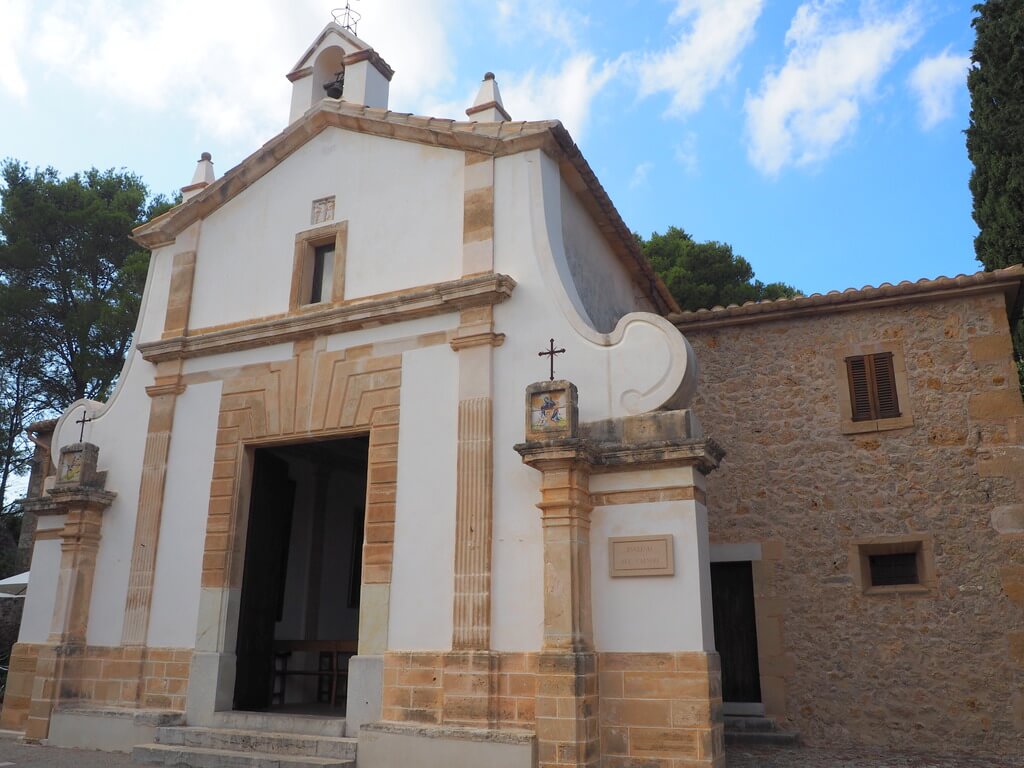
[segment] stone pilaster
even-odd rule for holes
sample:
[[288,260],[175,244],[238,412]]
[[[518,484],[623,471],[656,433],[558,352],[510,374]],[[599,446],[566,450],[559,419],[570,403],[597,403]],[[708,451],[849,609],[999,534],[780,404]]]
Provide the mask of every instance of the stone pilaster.
[[183,390],[177,370],[161,375],[159,369],[156,383],[146,389],[151,398],[151,405],[140,484],[139,498],[121,644],[128,646],[141,646],[146,644],[151,606],[160,526],[164,499],[164,491],[176,399]]
[[495,725],[499,719],[498,656],[490,651],[492,534],[493,520],[493,348],[503,343],[504,335],[493,333],[493,312],[489,306],[463,310],[458,331],[450,343],[459,356],[459,400],[458,423],[455,570],[452,651],[445,660],[443,695],[443,717],[445,722],[486,727]]
[[538,658],[536,724],[540,766],[596,766],[600,760],[599,747],[597,661],[594,651],[591,608],[590,547],[590,515],[592,508],[589,490],[591,460],[582,441],[571,439],[540,442],[518,447],[525,463],[542,472],[541,501],[536,505],[541,509],[544,541],[544,629],[543,648]]

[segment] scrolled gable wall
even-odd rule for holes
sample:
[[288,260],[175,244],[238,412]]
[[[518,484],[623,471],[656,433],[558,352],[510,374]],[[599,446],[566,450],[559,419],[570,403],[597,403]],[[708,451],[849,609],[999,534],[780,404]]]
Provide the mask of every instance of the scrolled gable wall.
[[459,278],[461,271],[464,160],[461,152],[327,128],[262,177],[205,219],[198,248],[190,323],[191,328],[215,327],[288,312],[295,234],[311,227],[310,214],[312,200],[335,195],[335,221],[349,221],[345,279],[346,299],[374,295]]
[[[702,363],[702,386],[695,406],[705,427],[729,453],[708,484],[712,544],[762,543],[766,556],[753,566],[765,708],[810,744],[874,744],[923,749],[934,747],[1018,755],[1024,727],[1024,660],[1019,652],[1024,605],[1015,587],[1024,571],[1020,534],[1006,531],[999,510],[1022,509],[1024,465],[1018,457],[1024,440],[1024,415],[1011,362],[1005,299],[999,286],[988,293],[872,309],[813,314],[802,318],[702,329],[681,324]],[[837,354],[846,346],[881,341],[900,343],[905,357],[914,424],[908,428],[854,435],[841,432]],[[856,583],[849,556],[850,542],[867,537],[920,533],[934,538],[936,589],[920,596],[866,595]]]
[[652,309],[648,301],[637,299],[640,294],[630,275],[611,248],[606,238],[563,178],[560,187],[562,235],[566,260],[576,293],[590,320],[596,330],[606,333],[613,330],[619,318],[632,311]]

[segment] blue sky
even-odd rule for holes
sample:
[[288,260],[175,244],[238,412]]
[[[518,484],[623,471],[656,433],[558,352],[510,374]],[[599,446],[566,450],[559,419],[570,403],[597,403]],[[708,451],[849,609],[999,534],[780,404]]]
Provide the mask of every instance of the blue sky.
[[[485,71],[494,70],[512,119],[560,118],[566,123],[629,226],[645,235],[677,225],[699,238],[730,242],[765,282],[782,280],[809,292],[976,271],[964,131],[970,110],[965,75],[973,39],[971,3],[940,0],[790,2],[779,0],[517,0],[352,0],[362,17],[357,32],[395,68],[390,105],[393,110],[462,118]],[[93,166],[127,168],[139,174],[153,191],[170,192],[189,182],[200,152],[210,151],[220,175],[286,126],[290,89],[284,76],[331,16],[330,5],[313,2],[182,0],[172,3],[106,0],[0,0],[0,155],[69,173]]]

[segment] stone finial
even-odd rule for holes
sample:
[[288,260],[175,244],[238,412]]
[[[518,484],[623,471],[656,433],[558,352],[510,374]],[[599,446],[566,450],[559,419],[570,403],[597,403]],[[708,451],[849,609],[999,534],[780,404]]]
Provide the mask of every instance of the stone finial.
[[472,106],[466,110],[466,114],[474,121],[485,122],[511,121],[511,118],[503,105],[499,89],[493,72],[486,72],[478,93]]
[[183,202],[189,200],[215,181],[215,175],[212,162],[212,155],[208,152],[203,152],[199,160],[191,183],[181,189],[183,198]]

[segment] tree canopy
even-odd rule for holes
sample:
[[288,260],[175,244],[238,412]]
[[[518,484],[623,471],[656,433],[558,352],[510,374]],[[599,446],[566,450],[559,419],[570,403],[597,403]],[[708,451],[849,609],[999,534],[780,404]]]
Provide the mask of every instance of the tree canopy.
[[746,259],[734,253],[731,245],[717,241],[697,242],[685,230],[672,226],[663,235],[656,232],[647,240],[637,236],[643,251],[683,310],[692,310],[736,303],[795,296],[799,293],[793,286],[778,282],[767,284],[755,279],[753,269]]
[[0,385],[0,501],[12,476],[23,470],[30,453],[22,432],[28,423],[42,416],[58,412],[79,398],[106,398],[115,382],[131,340],[148,266],[149,253],[129,240],[132,228],[170,207],[164,196],[150,199],[147,188],[138,177],[125,171],[92,169],[63,179],[53,168],[31,170],[13,159],[0,164]]

